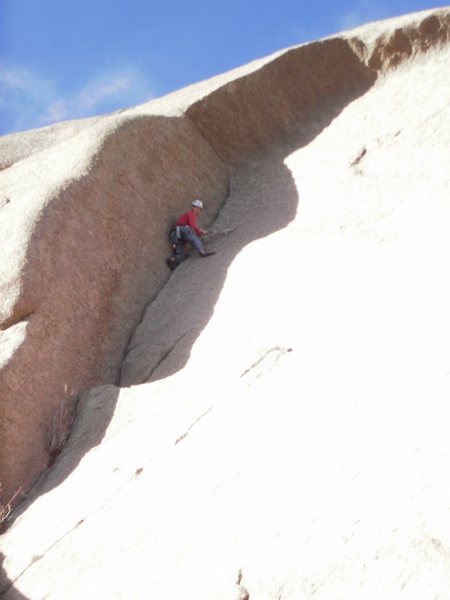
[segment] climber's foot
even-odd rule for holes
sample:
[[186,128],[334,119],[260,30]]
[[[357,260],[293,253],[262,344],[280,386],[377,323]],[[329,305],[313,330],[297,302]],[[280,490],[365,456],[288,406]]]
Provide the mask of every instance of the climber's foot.
[[166,259],[166,263],[171,270],[174,271],[178,265],[177,260],[174,256],[173,256]]

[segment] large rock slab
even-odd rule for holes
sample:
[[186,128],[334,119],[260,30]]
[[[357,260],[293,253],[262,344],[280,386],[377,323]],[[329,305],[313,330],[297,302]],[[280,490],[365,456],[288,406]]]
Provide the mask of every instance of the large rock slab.
[[345,39],[333,39],[285,51],[246,69],[237,71],[154,103],[100,118],[62,124],[27,133],[5,137],[1,142],[0,192],[3,199],[1,237],[7,240],[1,274],[2,296],[0,310],[3,343],[0,380],[1,415],[1,496],[5,502],[20,488],[25,494],[62,446],[79,393],[98,383],[117,383],[124,350],[147,302],[154,298],[168,276],[164,258],[167,248],[166,233],[174,217],[198,195],[206,202],[205,222],[211,221],[229,193],[229,167],[257,158],[289,141],[303,146],[329,124],[349,102],[367,91],[377,77]]
[[[272,152],[263,156],[261,142],[245,147],[238,161],[215,129],[206,147],[220,146],[221,164],[226,166],[227,199],[214,222],[211,242],[219,253],[206,261],[193,258],[180,266],[146,310],[126,350],[116,385],[101,386],[83,394],[72,433],[59,459],[16,514],[11,527],[0,539],[4,598],[128,598],[149,595],[156,598],[391,598],[445,598],[450,582],[447,569],[449,496],[445,483],[448,461],[447,435],[449,378],[450,288],[448,270],[450,211],[449,164],[449,48],[444,34],[449,12],[445,10],[374,25],[342,36],[365,65],[381,45],[403,33],[414,42],[411,51],[390,63],[398,48],[384,54],[382,75],[340,108],[308,140],[299,128],[297,150],[283,123]],[[209,81],[204,99],[200,87],[181,92],[177,106],[214,103],[224,91]],[[245,77],[258,79],[271,61],[249,68]],[[421,33],[437,18],[433,46]],[[221,82],[234,88],[257,82]]]
[[1,268],[2,284],[1,314],[2,328],[0,394],[2,410],[0,424],[2,498],[5,502],[20,486],[26,492],[47,465],[54,446],[54,416],[70,420],[70,412],[79,393],[98,383],[116,381],[124,350],[145,305],[168,278],[163,260],[168,252],[166,234],[172,220],[191,198],[201,194],[207,201],[210,218],[214,215],[227,192],[228,174],[222,162],[186,118],[143,117],[130,120],[118,117],[112,123],[106,120],[68,140],[21,160],[0,173],[2,205],[1,236],[5,241]]

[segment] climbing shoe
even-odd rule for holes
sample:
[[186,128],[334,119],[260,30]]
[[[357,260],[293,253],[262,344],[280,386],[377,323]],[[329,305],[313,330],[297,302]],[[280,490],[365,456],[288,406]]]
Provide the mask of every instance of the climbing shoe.
[[206,257],[214,255],[217,252],[213,251],[208,251],[210,252],[204,252],[200,253],[201,258],[202,257]]
[[171,270],[174,271],[178,265],[178,263],[176,257],[172,256],[166,259],[166,263]]

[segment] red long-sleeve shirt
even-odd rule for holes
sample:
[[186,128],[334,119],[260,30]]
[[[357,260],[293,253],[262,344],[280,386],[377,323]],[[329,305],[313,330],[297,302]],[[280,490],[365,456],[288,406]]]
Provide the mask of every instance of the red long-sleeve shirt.
[[176,222],[176,226],[183,226],[188,225],[193,229],[197,236],[201,236],[201,231],[196,225],[196,214],[191,210],[179,217]]

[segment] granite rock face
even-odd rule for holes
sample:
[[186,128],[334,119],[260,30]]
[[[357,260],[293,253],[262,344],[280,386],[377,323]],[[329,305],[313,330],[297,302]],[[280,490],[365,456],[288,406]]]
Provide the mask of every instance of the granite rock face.
[[5,501],[20,486],[26,492],[48,464],[49,443],[54,415],[62,410],[70,412],[79,393],[98,383],[116,382],[125,347],[146,303],[155,295],[167,278],[164,258],[168,251],[166,234],[172,220],[191,198],[201,195],[208,200],[209,217],[214,216],[225,196],[228,184],[227,172],[220,160],[187,119],[158,117],[119,119],[100,121],[73,138],[24,158],[0,173],[3,200],[1,227],[3,240],[8,240],[2,262],[2,365],[0,383],[1,411],[1,469],[2,493]]
[[[26,492],[45,471],[0,538],[4,598],[218,598],[391,598],[444,597],[448,588],[448,495],[446,486],[450,319],[448,266],[450,211],[449,165],[450,13],[444,9],[377,23],[279,53],[145,105],[110,115],[0,138],[0,228],[4,244],[1,271],[1,475],[3,504],[21,487]],[[197,195],[205,201],[204,223],[212,227],[206,243],[218,252],[206,261],[193,256],[170,275],[164,262],[168,249],[165,234],[173,218]]]

